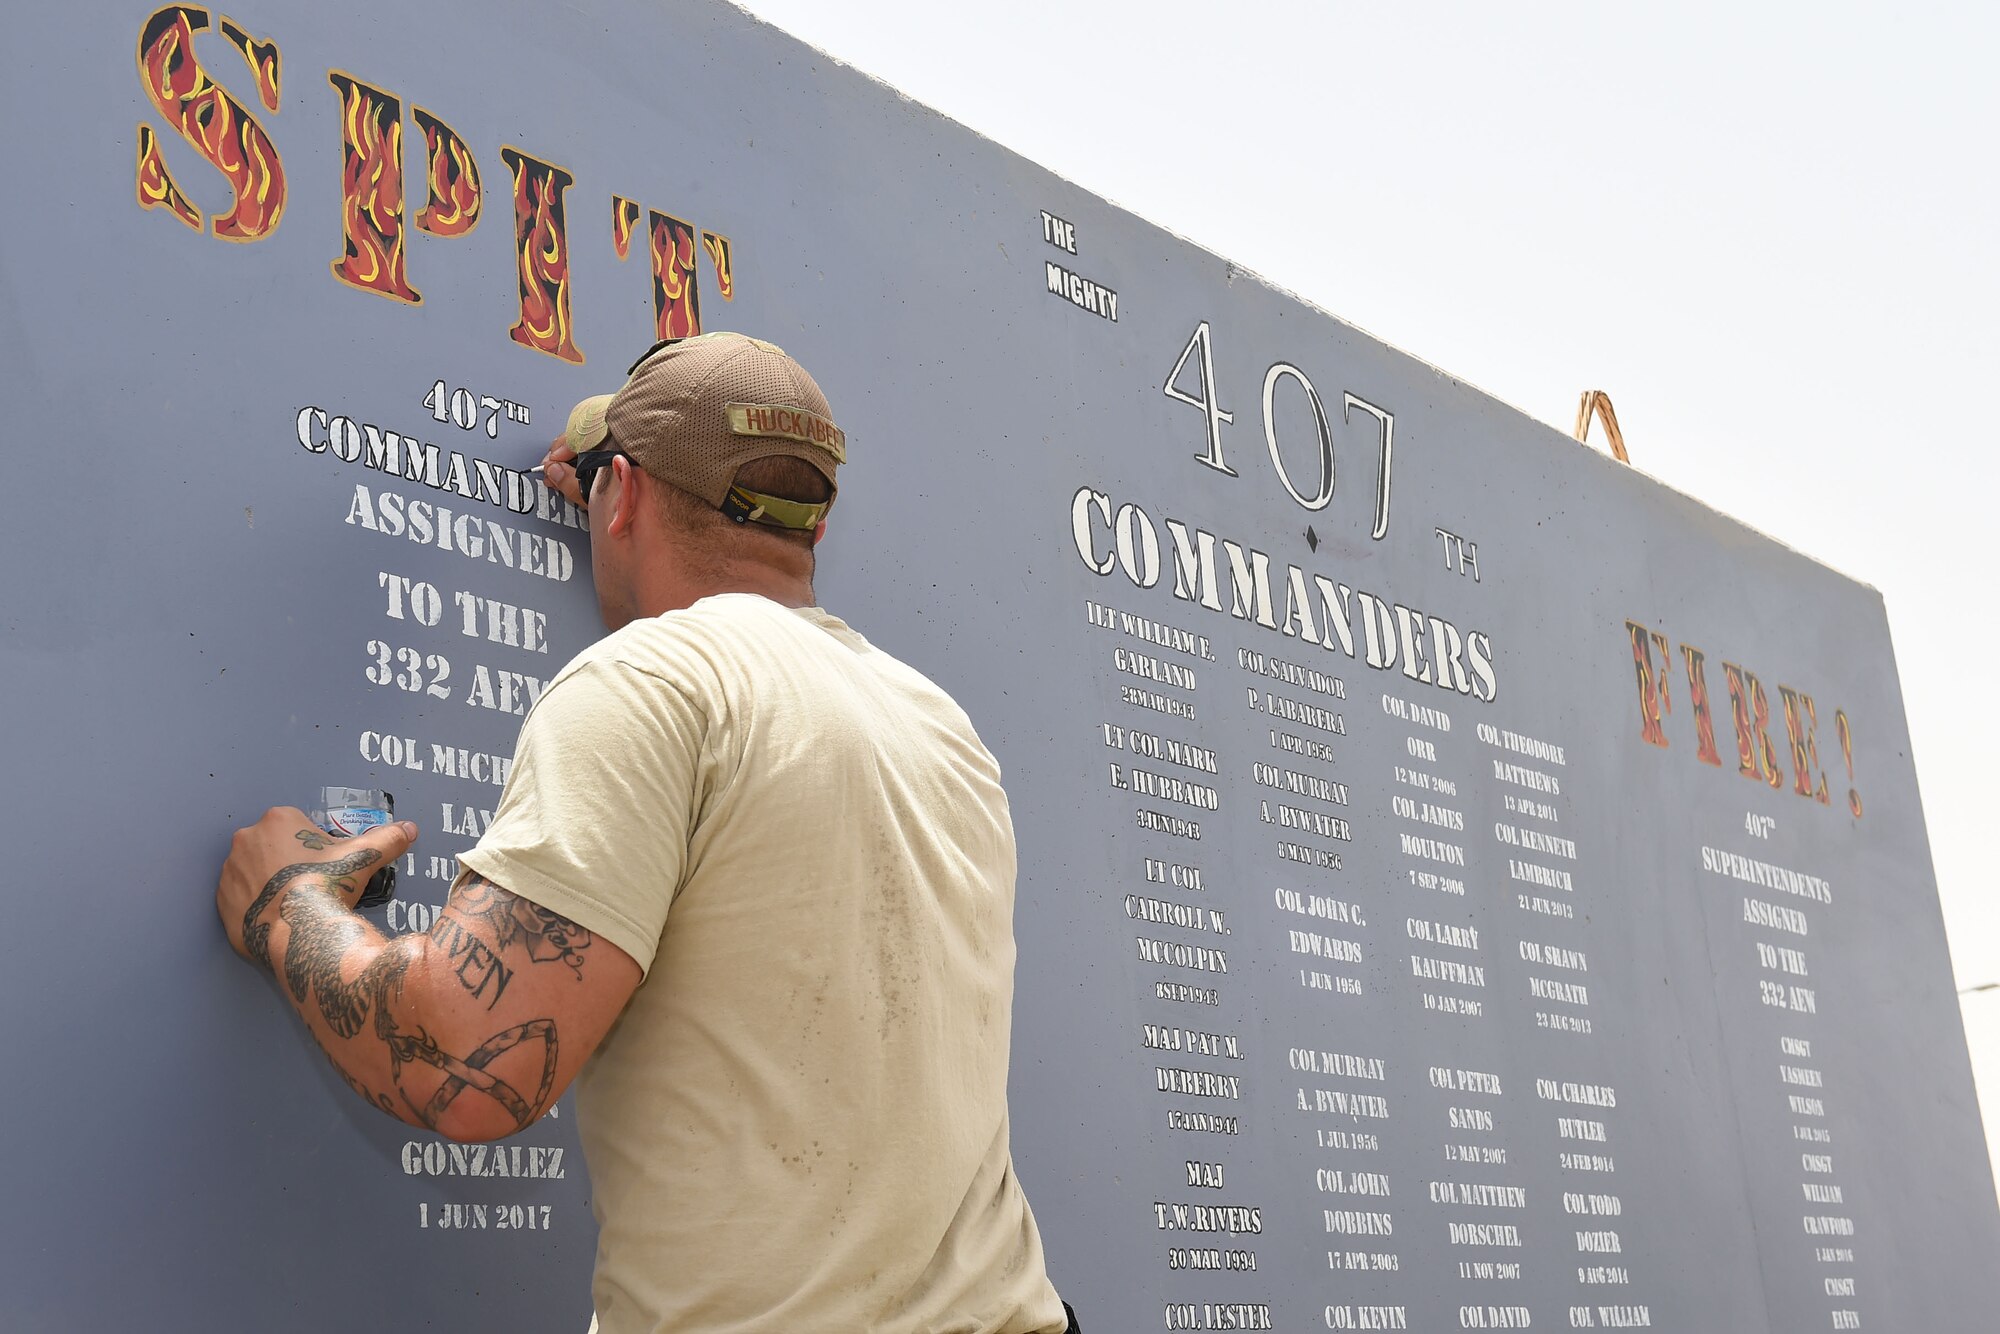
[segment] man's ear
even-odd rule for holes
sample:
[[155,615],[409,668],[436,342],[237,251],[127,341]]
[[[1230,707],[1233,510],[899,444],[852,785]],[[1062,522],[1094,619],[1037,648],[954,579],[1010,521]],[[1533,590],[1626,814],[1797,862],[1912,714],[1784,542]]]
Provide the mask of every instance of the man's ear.
[[635,522],[642,499],[641,490],[651,479],[641,477],[641,470],[622,455],[612,459],[611,469],[616,487],[616,495],[605,495],[595,502],[608,507],[606,530],[608,534],[621,537],[629,535]]
[[823,517],[816,525],[812,533],[812,544],[815,548],[824,538],[827,528],[827,522]]

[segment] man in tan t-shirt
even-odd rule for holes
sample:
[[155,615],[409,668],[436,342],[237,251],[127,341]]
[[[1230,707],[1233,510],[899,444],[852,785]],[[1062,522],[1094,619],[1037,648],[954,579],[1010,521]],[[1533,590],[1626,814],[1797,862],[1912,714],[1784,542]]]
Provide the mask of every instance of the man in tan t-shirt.
[[601,1236],[592,1296],[603,1332],[824,1330],[1049,1332],[1076,1328],[1046,1277],[1041,1240],[1011,1164],[1006,1103],[1013,962],[1014,839],[998,768],[963,712],[937,686],[813,604],[813,555],[846,445],[816,384],[776,347],[735,334],[712,334],[655,346],[617,393],[582,402],[544,464],[549,483],[588,507],[596,590],[609,635],[562,669],[528,716],[500,805],[429,936],[382,937],[349,907],[373,864],[400,855],[416,832],[404,824],[319,848],[300,814],[276,810],[238,837],[218,890],[218,909],[237,949],[281,975],[314,1036],[357,1092],[389,1113],[460,1139],[493,1139],[529,1125],[573,1079]]

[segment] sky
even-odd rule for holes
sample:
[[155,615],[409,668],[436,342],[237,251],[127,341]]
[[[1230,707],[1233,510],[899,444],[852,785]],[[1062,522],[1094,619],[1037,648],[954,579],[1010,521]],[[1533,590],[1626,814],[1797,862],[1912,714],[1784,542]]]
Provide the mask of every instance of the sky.
[[2000,906],[1984,851],[2000,713],[1977,702],[2000,645],[1987,573],[2000,559],[1991,501],[2000,473],[1990,412],[2000,307],[2000,174],[1993,170],[1993,128],[2000,125],[2000,6],[1809,3],[1348,3],[1079,0],[1047,5],[901,0],[747,0],[745,8],[1069,179],[1566,432],[1586,387],[1611,393],[1635,467],[1882,591],[1888,609],[1949,938],[1992,1144],[2000,1145],[2000,991],[1969,990],[2000,981]]

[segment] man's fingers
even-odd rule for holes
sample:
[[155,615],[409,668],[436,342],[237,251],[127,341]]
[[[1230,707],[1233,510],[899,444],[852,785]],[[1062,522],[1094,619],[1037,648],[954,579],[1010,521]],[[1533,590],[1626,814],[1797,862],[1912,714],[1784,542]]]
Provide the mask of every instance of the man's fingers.
[[576,483],[573,461],[577,456],[565,437],[558,437],[551,444],[541,464],[544,483],[580,509],[584,503],[580,489]]
[[547,485],[571,503],[581,508],[584,503],[580,488],[577,483],[574,468],[565,461],[545,461],[543,475]]
[[363,848],[381,852],[383,863],[391,863],[408,851],[418,838],[418,827],[410,821],[398,821],[368,829],[348,839],[341,840],[338,846],[341,855],[346,856]]

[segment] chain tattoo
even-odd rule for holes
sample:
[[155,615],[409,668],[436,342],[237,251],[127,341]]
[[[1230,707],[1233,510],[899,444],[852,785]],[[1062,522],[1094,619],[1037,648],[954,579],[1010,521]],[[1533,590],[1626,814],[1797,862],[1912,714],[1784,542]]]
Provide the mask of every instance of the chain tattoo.
[[[390,1001],[400,996],[403,979],[422,942],[412,935],[389,941],[352,982],[343,981],[341,964],[350,950],[367,942],[371,929],[328,891],[338,884],[352,888],[351,878],[381,860],[381,853],[366,849],[333,861],[291,864],[272,876],[246,912],[242,930],[247,955],[271,972],[268,910],[282,894],[277,914],[290,927],[282,980],[301,1009],[313,998],[327,1027],[342,1040],[357,1037],[373,1011],[373,1034],[387,1046],[392,1080],[405,1105],[420,1123],[435,1129],[444,1112],[468,1087],[496,1102],[508,1113],[517,1131],[531,1124],[546,1102],[555,1080],[559,1048],[554,1019],[539,1018],[504,1029],[462,1058],[444,1050],[419,1026],[406,1032],[392,1015]],[[529,1097],[486,1069],[495,1059],[532,1040],[542,1043],[543,1061],[538,1089]],[[520,926],[523,940],[542,940],[542,954],[530,942],[529,957],[537,961],[559,958],[580,971],[578,952],[592,941],[589,933],[549,913],[559,927],[539,936]],[[447,1077],[421,1104],[402,1086],[402,1070],[411,1064],[434,1068]],[[495,892],[482,895],[476,920],[494,922],[488,911],[497,897],[522,902],[490,882],[477,882]],[[476,996],[491,978],[484,973],[469,977],[462,961],[458,977]],[[319,1044],[345,1080],[366,1098],[367,1091]],[[497,1001],[511,970],[503,970],[488,1008]],[[387,1094],[378,1094],[367,1100],[393,1113]],[[502,932],[497,949],[504,949],[516,939]],[[499,969],[495,949],[484,956]]]

